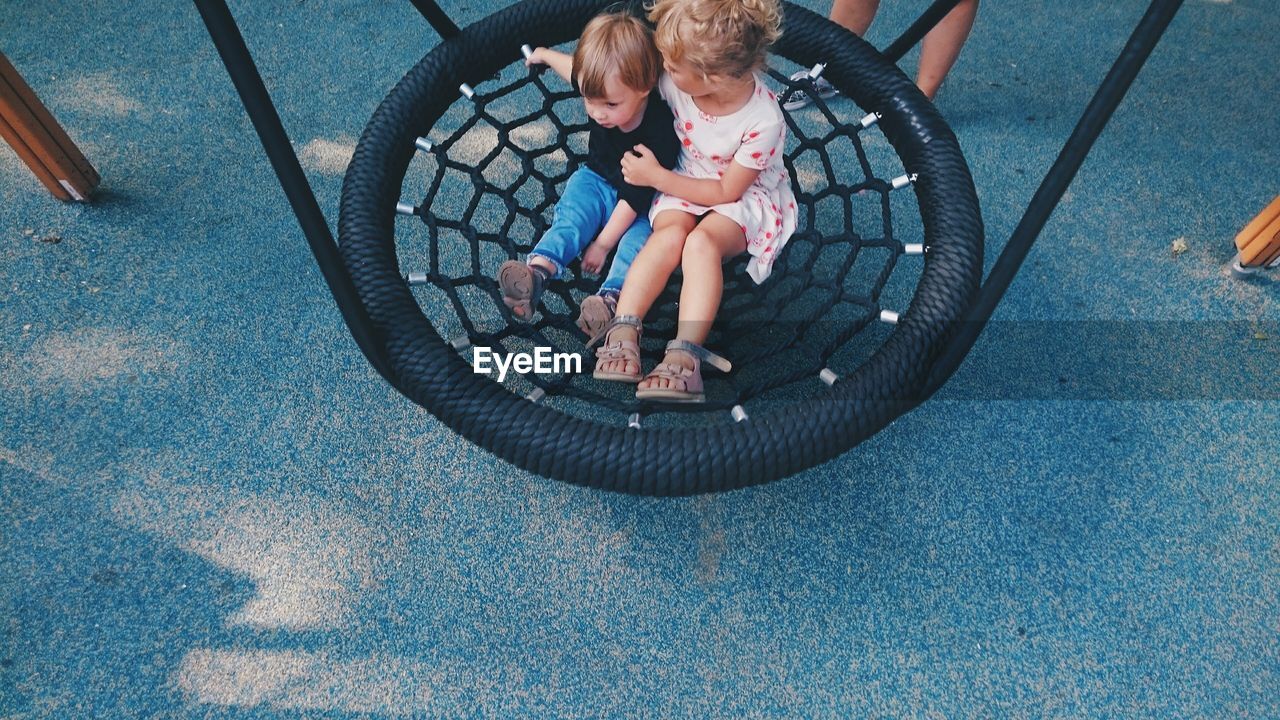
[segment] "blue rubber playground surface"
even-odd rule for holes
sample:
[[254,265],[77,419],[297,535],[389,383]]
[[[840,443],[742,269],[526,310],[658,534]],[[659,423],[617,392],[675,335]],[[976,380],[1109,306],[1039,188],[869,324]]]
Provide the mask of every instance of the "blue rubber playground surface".
[[[780,482],[726,494],[679,499],[636,498],[567,485],[523,472],[464,440],[384,383],[352,342],[195,7],[185,2],[0,2],[0,47],[104,177],[93,204],[63,204],[50,197],[7,146],[0,160],[0,718],[591,717],[1280,717],[1280,277],[1236,280],[1229,271],[1235,233],[1280,192],[1279,17],[1271,0],[1187,0],[1077,177],[964,366],[935,397],[838,459]],[[936,102],[968,157],[983,208],[989,267],[1144,8],[1143,2],[985,2],[972,37]],[[323,208],[335,225],[342,175],[366,120],[389,89],[439,38],[408,1],[263,0],[230,4]],[[867,38],[884,47],[925,3],[886,2]],[[506,3],[443,1],[459,26],[478,20]]]

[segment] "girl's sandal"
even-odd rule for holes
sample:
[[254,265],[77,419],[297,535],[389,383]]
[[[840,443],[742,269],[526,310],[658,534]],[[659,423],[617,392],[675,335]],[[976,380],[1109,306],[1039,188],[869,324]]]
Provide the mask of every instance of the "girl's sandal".
[[661,363],[643,379],[655,378],[668,380],[670,386],[663,388],[638,388],[636,394],[637,400],[653,400],[676,403],[705,403],[701,365],[703,361],[724,372],[731,372],[732,366],[728,360],[700,346],[684,340],[676,339],[667,344],[666,349],[668,353],[675,351],[684,352],[692,357],[694,367],[691,369],[677,363]]
[[498,272],[497,281],[502,292],[504,304],[508,307],[515,318],[523,322],[532,322],[534,313],[540,298],[545,280],[542,273],[526,263],[515,260],[511,260],[503,263]]
[[[597,359],[593,377],[598,380],[614,381],[635,384],[641,380],[639,338],[642,331],[641,318],[631,315],[615,316],[605,328],[588,342],[586,347],[589,349],[603,342],[603,346],[597,349],[595,353]],[[633,327],[637,333],[636,341],[624,340],[610,342],[609,337],[613,329],[619,326]],[[637,369],[632,373],[602,369],[602,364],[618,360],[629,361]]]

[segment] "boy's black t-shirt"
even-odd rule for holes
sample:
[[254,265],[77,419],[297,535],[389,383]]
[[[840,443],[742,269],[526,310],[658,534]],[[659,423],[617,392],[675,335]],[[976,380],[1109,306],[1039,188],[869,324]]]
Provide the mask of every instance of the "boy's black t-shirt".
[[624,153],[641,144],[649,148],[663,168],[675,169],[679,153],[679,143],[674,128],[674,116],[656,89],[650,92],[642,121],[633,131],[626,133],[617,128],[604,128],[589,119],[590,128],[587,166],[607,180],[618,191],[619,199],[627,202],[636,212],[639,217],[647,217],[656,191],[652,188],[633,186],[623,180],[620,163]]

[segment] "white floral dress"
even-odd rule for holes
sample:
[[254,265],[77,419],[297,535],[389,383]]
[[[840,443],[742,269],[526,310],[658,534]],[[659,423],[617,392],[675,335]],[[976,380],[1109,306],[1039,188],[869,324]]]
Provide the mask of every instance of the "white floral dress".
[[676,172],[692,178],[715,179],[722,176],[732,161],[761,172],[739,201],[706,207],[665,193],[656,196],[650,214],[651,221],[663,210],[680,210],[699,216],[711,210],[737,222],[744,232],[750,260],[746,270],[756,283],[761,283],[770,275],[773,262],[797,227],[797,208],[789,177],[783,162],[787,128],[775,95],[756,73],[754,94],[744,107],[729,115],[713,116],[700,110],[690,96],[678,90],[665,73],[659,80],[659,92],[671,108],[681,151]]

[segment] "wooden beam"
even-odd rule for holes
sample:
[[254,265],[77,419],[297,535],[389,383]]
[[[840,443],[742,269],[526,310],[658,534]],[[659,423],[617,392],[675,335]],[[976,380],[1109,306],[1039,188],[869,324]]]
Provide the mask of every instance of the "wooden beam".
[[3,136],[47,188],[46,176],[52,176],[63,192],[51,191],[60,199],[87,200],[101,180],[97,172],[4,55],[0,52],[0,117],[8,127]]

